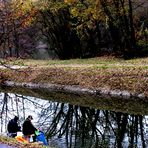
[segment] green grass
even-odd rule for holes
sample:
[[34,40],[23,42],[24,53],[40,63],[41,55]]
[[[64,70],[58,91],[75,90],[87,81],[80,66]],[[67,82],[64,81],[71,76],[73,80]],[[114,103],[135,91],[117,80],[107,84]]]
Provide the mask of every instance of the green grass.
[[8,60],[5,62],[12,65],[27,66],[33,66],[31,67],[38,66],[46,67],[49,66],[58,66],[62,65],[63,66],[67,66],[71,67],[73,66],[77,67],[79,66],[84,67],[93,66],[97,68],[98,67],[100,68],[101,66],[104,70],[104,67],[112,67],[110,68],[119,67],[119,68],[126,67],[144,67],[146,70],[148,66],[148,58],[142,58],[127,60],[120,59],[107,57],[98,57],[98,58],[80,59],[61,60],[40,60],[24,59],[25,60],[19,59],[14,59]]
[[25,60],[19,59],[21,60],[17,60],[7,61],[11,64],[16,65],[27,65],[25,66],[34,65],[43,65],[41,66],[45,65],[44,66],[57,64],[62,65],[77,64],[95,64],[114,63],[118,61],[118,60],[113,59],[113,60],[111,59],[107,60],[107,59],[91,58],[89,59],[78,59],[62,60],[35,60],[29,59]]
[[8,60],[4,61],[8,64],[13,65],[25,66],[34,67],[54,67],[58,68],[56,67],[78,68],[87,68],[91,67],[95,69],[105,69],[112,68],[110,69],[125,68],[137,68],[148,69],[148,58],[142,58],[127,60],[120,59],[109,57],[101,57],[99,58],[82,59],[78,59],[62,60],[42,60],[24,59],[16,59]]

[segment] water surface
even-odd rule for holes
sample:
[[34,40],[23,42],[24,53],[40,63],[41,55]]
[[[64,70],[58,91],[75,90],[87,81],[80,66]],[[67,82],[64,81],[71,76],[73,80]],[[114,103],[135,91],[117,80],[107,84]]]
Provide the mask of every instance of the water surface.
[[[49,97],[53,99],[46,98],[47,94],[44,98],[28,96],[23,94],[0,92],[0,129],[2,133],[6,132],[8,122],[14,115],[18,115],[20,119],[19,124],[21,125],[27,116],[31,114],[34,118],[33,123],[35,126],[45,132],[49,140],[49,144],[57,148],[116,148],[114,147],[120,148],[137,147],[139,148],[144,147],[148,147],[148,112],[147,108],[143,109],[141,108],[148,105],[148,104],[142,101],[138,102],[131,100],[127,100],[115,99],[111,100],[103,98],[105,100],[95,98],[93,101],[89,95],[89,100],[82,98],[78,95],[71,95],[69,94],[61,97],[59,96],[59,101],[56,95],[53,94]],[[70,102],[70,97],[73,102]],[[96,102],[95,104],[92,102]]]

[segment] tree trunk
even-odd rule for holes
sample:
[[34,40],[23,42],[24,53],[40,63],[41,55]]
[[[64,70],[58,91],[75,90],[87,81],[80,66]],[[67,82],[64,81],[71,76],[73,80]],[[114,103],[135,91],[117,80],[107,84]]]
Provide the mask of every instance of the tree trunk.
[[128,0],[129,4],[129,18],[130,22],[131,36],[131,45],[132,49],[135,47],[136,43],[135,35],[135,31],[133,21],[133,14],[132,1],[130,0]]

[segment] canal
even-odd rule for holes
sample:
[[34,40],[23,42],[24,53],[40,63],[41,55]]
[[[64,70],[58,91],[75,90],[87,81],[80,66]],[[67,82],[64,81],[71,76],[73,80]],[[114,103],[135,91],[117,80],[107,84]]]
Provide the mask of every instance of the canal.
[[45,132],[50,146],[57,148],[116,148],[114,147],[121,148],[136,147],[140,148],[148,147],[148,102],[145,100],[140,100],[136,98],[127,99],[117,98],[105,98],[98,96],[79,94],[73,94],[61,92],[56,92],[44,90],[32,90],[26,89],[26,90],[14,88],[1,89],[0,98],[0,129],[1,133],[7,133],[7,125],[8,121],[16,115],[19,116],[19,121],[20,127],[28,115],[33,115],[33,124],[39,129]]

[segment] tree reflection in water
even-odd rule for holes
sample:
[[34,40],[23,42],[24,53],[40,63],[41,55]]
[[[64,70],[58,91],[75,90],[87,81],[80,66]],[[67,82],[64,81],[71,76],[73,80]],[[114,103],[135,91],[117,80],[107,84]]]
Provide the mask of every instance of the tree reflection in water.
[[28,97],[20,95],[15,94],[1,93],[0,96],[0,114],[1,132],[4,132],[9,119],[13,117],[11,116],[18,115],[20,118],[21,123],[28,114],[33,114],[36,120],[36,126],[44,131],[49,139],[56,137],[64,139],[67,148],[75,147],[82,148],[80,147],[91,148],[102,148],[115,147],[119,148],[126,147],[147,147],[148,145],[146,145],[148,135],[146,134],[147,128],[147,116],[137,115],[130,115],[126,113],[117,112],[105,110],[101,110],[85,107],[67,104],[68,103],[63,103],[53,102],[32,97]]

